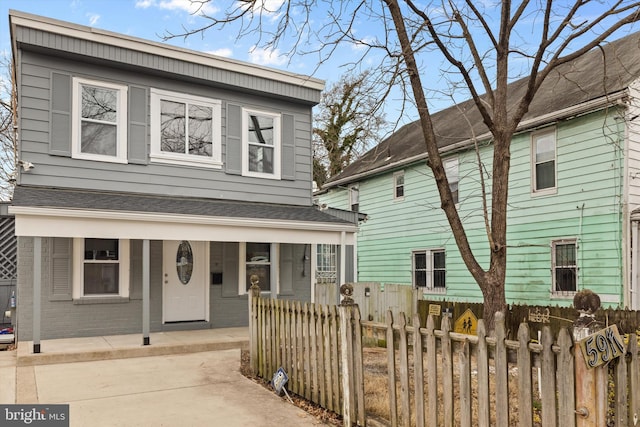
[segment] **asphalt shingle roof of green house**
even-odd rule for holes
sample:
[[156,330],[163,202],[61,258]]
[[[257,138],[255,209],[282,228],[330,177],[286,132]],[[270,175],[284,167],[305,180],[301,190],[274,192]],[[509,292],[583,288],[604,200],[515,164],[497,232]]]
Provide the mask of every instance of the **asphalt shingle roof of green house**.
[[[629,85],[640,76],[640,31],[596,48],[584,55],[553,70],[540,87],[521,123],[520,130],[529,129],[561,119],[563,110],[567,110],[565,118],[590,111],[595,107],[590,103],[600,99],[597,109],[612,104],[624,96]],[[425,144],[419,120],[402,127],[326,183],[322,189],[357,181],[366,176],[373,175],[420,160],[426,159]],[[472,100],[467,100],[431,115],[440,150],[445,150],[463,147],[475,137],[479,139],[488,139],[488,130]],[[509,84],[511,109],[526,90],[527,79],[521,79]]]

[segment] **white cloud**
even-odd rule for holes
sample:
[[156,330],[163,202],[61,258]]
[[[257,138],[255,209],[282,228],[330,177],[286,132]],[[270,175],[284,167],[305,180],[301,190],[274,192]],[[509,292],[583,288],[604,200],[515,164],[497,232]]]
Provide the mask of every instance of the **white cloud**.
[[362,38],[361,38],[357,41],[356,41],[351,45],[353,50],[358,51],[360,51],[366,48],[371,45],[375,45],[376,43],[376,37],[372,36],[366,36]]
[[189,13],[198,15],[204,13],[208,15],[212,15],[218,11],[218,8],[214,7],[211,2],[204,3],[196,2],[192,2],[189,0],[137,0],[135,7],[145,9],[151,7],[167,10],[174,10],[185,11]]
[[253,46],[249,52],[249,56],[250,62],[261,65],[274,65],[278,66],[285,65],[288,61],[287,57],[280,53],[279,49],[275,49],[269,50],[260,48]]
[[87,16],[89,19],[89,25],[92,26],[96,25],[98,22],[101,16],[98,14],[88,13]]
[[233,53],[231,49],[227,48],[221,48],[219,49],[205,52],[207,53],[218,56],[225,57],[231,57]]

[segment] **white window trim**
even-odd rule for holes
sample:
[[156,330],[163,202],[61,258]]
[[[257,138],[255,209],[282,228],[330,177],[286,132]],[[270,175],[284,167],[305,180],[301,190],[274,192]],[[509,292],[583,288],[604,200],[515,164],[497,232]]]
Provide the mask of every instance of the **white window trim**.
[[[578,238],[562,238],[564,239],[551,240],[551,247],[551,294],[553,298],[573,298],[578,289],[579,279],[579,270],[578,259],[579,253]],[[556,245],[574,244],[576,253],[576,262],[575,266],[576,270],[576,276],[575,291],[556,291]]]
[[[422,289],[424,293],[439,294],[444,294],[447,290],[447,283],[445,278],[445,288],[438,288],[434,287],[433,278],[434,267],[433,266],[433,253],[438,252],[444,252],[446,257],[446,250],[443,248],[431,248],[429,249],[423,249],[413,250],[411,254],[411,275],[412,287],[418,289]],[[416,269],[415,262],[415,254],[426,254],[426,287],[417,287],[415,281],[415,273]],[[445,265],[445,275],[446,273],[446,263]]]
[[[150,93],[150,120],[151,124],[150,135],[151,139],[150,158],[153,163],[160,163],[213,168],[218,169],[222,169],[222,161],[221,148],[222,144],[221,117],[221,101],[203,97],[151,88]],[[191,103],[208,107],[212,109],[212,156],[210,157],[178,153],[162,152],[160,143],[161,137],[160,127],[161,119],[161,100],[165,100],[188,104]]]
[[358,207],[357,211],[360,211],[359,204],[360,206],[360,191],[359,184],[352,184],[348,186],[349,207],[350,208],[348,209],[353,211],[353,205],[358,205]]
[[119,294],[108,294],[98,295],[94,294],[88,295],[84,295],[84,252],[85,238],[73,238],[73,257],[72,261],[73,267],[73,288],[72,295],[74,300],[85,299],[99,299],[119,297],[128,299],[129,295],[130,259],[130,243],[129,239],[119,239],[119,247],[118,251],[119,261]]
[[[261,294],[270,294],[275,298],[279,293],[280,286],[279,281],[279,255],[280,247],[279,243],[271,243],[270,246],[270,262],[269,262],[271,274],[270,280],[271,280],[271,290],[261,290]],[[246,281],[246,242],[239,242],[239,251],[238,255],[239,259],[239,268],[238,291],[239,295],[245,295],[248,293],[246,289],[247,286]]]
[[[243,176],[255,177],[279,180],[281,179],[281,115],[276,113],[244,108],[242,110],[242,172]],[[250,171],[249,168],[249,115],[253,114],[273,118],[273,135],[274,139],[273,144],[274,154],[273,167],[274,173],[265,173]]]
[[398,180],[399,177],[405,177],[405,172],[403,171],[398,171],[393,174],[393,199],[399,201],[404,200],[405,194],[406,185],[406,181],[403,180],[403,185],[402,183],[403,191],[403,195],[401,196],[397,196]]
[[[531,159],[530,163],[531,175],[531,192],[532,196],[555,194],[557,193],[558,181],[558,144],[556,128],[551,129],[547,129],[531,133],[530,144],[530,153]],[[552,135],[554,139],[554,186],[552,187],[539,190],[536,187],[536,139],[546,135]]]
[[443,164],[449,185],[450,191],[451,189],[450,175],[447,172],[455,168],[456,176],[457,180],[456,182],[458,187],[457,194],[457,200],[455,203],[456,206],[458,206],[460,202],[460,180],[459,165],[459,161],[458,157],[453,157],[455,158],[450,158],[443,161]]
[[[72,149],[72,158],[96,161],[119,163],[127,164],[127,138],[128,132],[127,125],[128,121],[127,104],[127,98],[128,86],[74,77],[73,79],[72,100],[72,127],[71,131]],[[105,155],[86,153],[81,152],[81,100],[82,94],[81,85],[88,85],[112,89],[118,91],[117,109],[118,109],[116,123],[117,131],[116,156]]]

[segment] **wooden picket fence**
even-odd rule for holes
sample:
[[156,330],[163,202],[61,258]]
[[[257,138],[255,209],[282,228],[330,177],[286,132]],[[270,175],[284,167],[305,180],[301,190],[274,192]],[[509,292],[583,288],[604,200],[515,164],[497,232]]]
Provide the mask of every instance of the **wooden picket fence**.
[[[576,366],[585,362],[575,355],[580,351],[564,328],[555,338],[548,327],[544,329],[539,342],[532,341],[527,323],[520,324],[516,340],[508,340],[503,315],[497,314],[494,334],[488,337],[483,322],[479,320],[476,336],[452,332],[449,318],[443,317],[440,329],[435,329],[433,316],[429,317],[425,328],[413,328],[420,323],[417,313],[409,323],[403,314],[395,316],[388,310],[386,323],[361,322],[358,306],[341,307],[252,298],[250,327],[252,367],[259,376],[269,380],[280,366],[290,375],[287,389],[343,416],[345,426],[367,424],[364,394],[364,378],[367,374],[363,365],[362,340],[363,327],[377,329],[386,336],[386,351],[389,400],[389,426],[470,426],[577,427],[589,425],[634,426],[640,415],[640,365],[636,334],[629,334],[625,355],[609,362],[600,373],[606,384],[599,402],[582,402],[576,392]],[[583,405],[593,405],[606,412],[606,421],[588,422]]]

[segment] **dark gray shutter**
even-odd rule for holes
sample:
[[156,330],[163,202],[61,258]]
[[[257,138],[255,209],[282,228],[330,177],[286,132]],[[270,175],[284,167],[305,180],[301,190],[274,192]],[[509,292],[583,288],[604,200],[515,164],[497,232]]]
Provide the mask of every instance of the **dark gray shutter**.
[[242,174],[242,109],[239,105],[227,104],[226,129],[226,157],[225,161],[226,169],[226,173],[238,175]]
[[[50,258],[50,267],[51,287],[50,300],[56,301],[71,300],[72,298],[72,238],[50,238]],[[39,256],[37,253],[33,256]]]
[[129,100],[128,111],[129,121],[128,144],[128,163],[147,164],[147,138],[148,134],[147,125],[148,114],[147,89],[143,87],[129,86]]
[[129,299],[142,299],[142,266],[143,262],[142,255],[142,240],[130,240],[130,284]]
[[234,297],[238,296],[239,266],[239,244],[236,242],[225,242],[223,248],[223,273],[222,296],[225,297]]
[[281,159],[281,178],[284,180],[295,180],[295,172],[296,168],[295,159],[295,139],[294,116],[289,114],[282,114]]
[[293,245],[289,244],[280,244],[280,284],[279,295],[294,295],[293,282]]
[[72,99],[71,76],[66,74],[52,72],[51,77],[51,98],[50,121],[51,128],[49,153],[53,155],[71,156],[71,111]]

